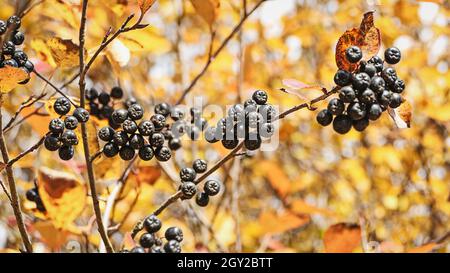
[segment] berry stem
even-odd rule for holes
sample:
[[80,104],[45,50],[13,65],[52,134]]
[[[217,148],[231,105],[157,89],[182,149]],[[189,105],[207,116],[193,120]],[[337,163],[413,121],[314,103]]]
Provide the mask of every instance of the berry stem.
[[[81,125],[81,130],[83,146],[88,177],[91,194],[95,216],[99,232],[106,249],[107,253],[113,253],[114,250],[108,237],[108,235],[102,220],[102,216],[98,198],[97,193],[95,182],[95,177],[90,154],[89,147],[86,124],[83,122]],[[80,99],[80,107],[85,109],[85,79],[87,70],[86,70],[84,62],[84,50],[85,38],[86,18],[86,14],[87,10],[88,0],[83,0],[82,7],[82,11],[80,28],[79,35],[79,55],[80,75],[79,79]]]
[[268,0],[260,0],[252,9],[244,14],[241,19],[231,32],[223,41],[216,51],[215,50],[213,54],[209,54],[208,53],[209,57],[206,63],[202,69],[194,78],[190,84],[183,92],[180,97],[175,104],[178,105],[184,100],[188,93],[190,93],[199,80],[207,71],[213,60],[217,58],[217,57],[226,46],[229,42],[239,31],[245,22],[253,12],[257,10],[261,5],[263,3]]
[[[26,250],[29,253],[33,252],[33,248],[24,223],[21,208],[15,180],[13,173],[12,167],[9,163],[9,155],[8,151],[3,134],[3,130],[0,130],[0,149],[3,159],[4,163],[6,164],[5,168],[8,182],[9,186],[11,202],[10,203],[13,209],[14,214],[21,237]],[[2,128],[2,99],[3,99],[0,95],[0,128]]]

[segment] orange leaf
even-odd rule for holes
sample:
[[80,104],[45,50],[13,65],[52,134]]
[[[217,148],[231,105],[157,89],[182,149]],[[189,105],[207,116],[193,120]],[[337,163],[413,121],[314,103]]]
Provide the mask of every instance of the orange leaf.
[[56,228],[51,221],[40,221],[36,223],[32,226],[40,233],[41,239],[49,248],[53,249],[57,249],[61,248],[66,241],[69,234],[69,232]]
[[345,32],[339,39],[336,48],[336,53],[335,57],[338,68],[349,71],[353,71],[357,68],[357,64],[353,64],[347,61],[345,54],[347,48],[351,46],[356,46],[360,47],[363,53],[363,60],[368,60],[369,59],[378,53],[381,43],[381,35],[379,30],[374,25],[373,11],[364,14],[363,19],[359,28],[353,28]]
[[408,250],[407,253],[427,253],[432,251],[436,248],[439,247],[439,244],[435,243],[430,243],[417,247],[413,248]]
[[262,227],[263,234],[271,233],[269,234],[276,233],[282,233],[295,228],[298,228],[306,224],[310,221],[310,217],[308,215],[300,216],[294,214],[290,212],[285,212],[278,215],[274,212],[262,212],[259,218],[259,221]]
[[148,185],[153,185],[158,179],[161,175],[161,169],[157,167],[151,166],[140,166],[135,172],[131,172],[128,179],[131,180],[135,180],[138,184],[143,183],[150,184]]
[[138,0],[138,4],[140,9],[143,14],[147,12],[153,5],[156,1],[157,0]]
[[321,214],[327,216],[335,216],[335,213],[327,209],[321,208],[316,207],[308,204],[302,200],[295,200],[290,204],[291,211],[297,214]]
[[0,91],[1,93],[5,93],[9,92],[16,87],[19,83],[24,81],[28,79],[29,78],[29,74],[23,69],[9,66],[5,66],[7,67],[0,68]]
[[[79,46],[68,39],[63,39],[55,37],[47,41],[46,43],[56,64],[61,67],[66,68],[74,67],[79,65]],[[84,57],[86,57],[88,51],[84,50]]]
[[265,175],[268,179],[271,185],[274,189],[280,196],[281,197],[283,197],[290,192],[291,188],[291,182],[290,180],[277,162],[269,161],[265,161],[261,162],[261,169],[265,171]]
[[339,223],[329,227],[325,233],[323,239],[324,244],[325,248],[325,252],[330,253],[350,253],[354,251],[358,247],[361,245],[361,230],[360,226],[356,224],[344,223]]
[[191,0],[191,2],[194,7],[196,11],[208,24],[211,27],[214,22],[215,21],[217,16],[218,10],[220,7],[220,2],[217,0]]

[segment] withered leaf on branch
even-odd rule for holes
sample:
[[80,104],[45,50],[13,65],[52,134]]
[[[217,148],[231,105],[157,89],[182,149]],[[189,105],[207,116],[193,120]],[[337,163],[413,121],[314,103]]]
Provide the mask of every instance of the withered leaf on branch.
[[359,28],[353,28],[348,30],[340,37],[336,46],[336,50],[335,57],[338,68],[349,71],[353,71],[357,68],[357,64],[353,64],[347,61],[345,57],[345,53],[347,48],[351,46],[356,46],[360,47],[363,53],[363,60],[367,60],[369,59],[378,53],[381,43],[381,35],[379,29],[374,26],[374,20],[373,16],[374,12],[370,10],[370,12],[365,13],[363,19]]

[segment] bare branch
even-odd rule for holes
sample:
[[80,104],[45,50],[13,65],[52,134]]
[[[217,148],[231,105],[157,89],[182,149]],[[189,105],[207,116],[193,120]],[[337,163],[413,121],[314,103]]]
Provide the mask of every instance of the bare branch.
[[43,136],[39,141],[29,148],[21,153],[17,156],[11,160],[7,163],[7,166],[13,166],[13,164],[20,160],[20,159],[24,157],[28,154],[34,151],[40,147],[43,144],[46,137],[47,136]]

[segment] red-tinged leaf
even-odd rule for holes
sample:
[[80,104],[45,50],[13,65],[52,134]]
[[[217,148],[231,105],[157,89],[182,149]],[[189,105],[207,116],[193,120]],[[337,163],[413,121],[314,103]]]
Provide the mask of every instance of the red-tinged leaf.
[[307,97],[297,91],[306,90],[319,90],[324,91],[323,87],[319,85],[312,85],[304,83],[294,79],[283,79],[282,82],[285,87],[281,88],[279,90],[288,94],[294,95],[303,100],[307,101],[308,99]]
[[143,14],[147,12],[153,5],[156,1],[157,0],[138,0],[138,4],[140,9]]
[[381,35],[379,30],[374,25],[373,11],[364,14],[363,19],[359,28],[353,28],[345,32],[339,39],[336,48],[336,53],[335,57],[338,68],[343,70],[352,71],[356,70],[358,65],[348,62],[345,56],[346,49],[351,46],[356,46],[360,47],[363,53],[363,59],[367,60],[377,54],[381,45]]

